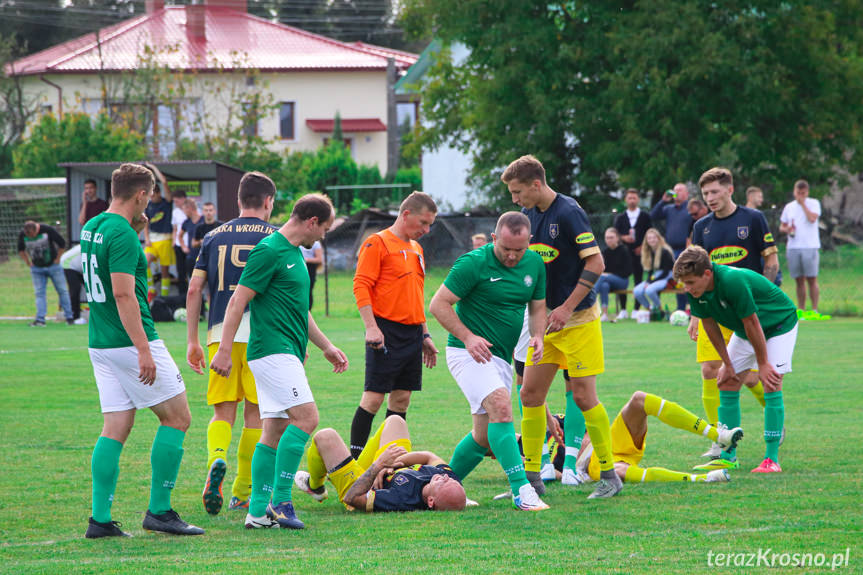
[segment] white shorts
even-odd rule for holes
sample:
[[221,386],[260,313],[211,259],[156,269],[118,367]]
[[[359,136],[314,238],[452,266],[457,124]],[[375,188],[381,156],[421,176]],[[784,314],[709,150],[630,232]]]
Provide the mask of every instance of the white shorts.
[[483,364],[477,362],[472,358],[467,350],[448,346],[446,350],[446,356],[447,366],[469,403],[472,414],[485,414],[486,410],[481,405],[483,400],[496,390],[500,388],[505,388],[509,394],[512,384],[512,366],[497,356],[493,356],[491,361]]
[[529,328],[529,309],[526,309],[525,312],[522,329],[517,343],[513,353],[513,359],[522,363],[526,362],[529,341],[530,337]]
[[99,393],[102,413],[148,408],[157,405],[184,392],[185,388],[182,376],[162,340],[155,340],[148,343],[156,366],[156,379],[152,385],[144,385],[139,379],[138,352],[134,346],[119,348],[88,348]]
[[247,362],[255,378],[260,413],[261,419],[284,418],[289,418],[286,410],[299,405],[315,402],[307,380],[303,364],[294,354],[274,354]]
[[[796,341],[798,325],[795,325],[793,329],[787,333],[770,338],[766,342],[768,360],[774,367],[779,374],[791,373],[792,369],[792,357]],[[750,342],[733,334],[727,346],[729,356],[736,373],[759,369],[754,349]]]

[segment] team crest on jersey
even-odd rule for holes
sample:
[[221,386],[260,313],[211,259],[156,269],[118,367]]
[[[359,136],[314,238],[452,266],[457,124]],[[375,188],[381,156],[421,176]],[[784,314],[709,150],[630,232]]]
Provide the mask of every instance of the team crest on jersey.
[[744,240],[748,238],[749,234],[749,226],[738,226],[737,229],[737,237],[742,240]]
[[392,484],[396,485],[400,485],[404,484],[408,482],[408,477],[402,474],[395,474],[392,480]]
[[576,244],[586,244],[590,243],[594,241],[594,235],[590,232],[585,232],[578,235],[575,240]]
[[533,283],[533,277],[529,275],[525,275],[523,279],[524,283],[527,287],[531,287]]
[[559,224],[555,223],[551,223],[553,224],[549,224],[549,234],[552,239],[556,239],[559,235]]

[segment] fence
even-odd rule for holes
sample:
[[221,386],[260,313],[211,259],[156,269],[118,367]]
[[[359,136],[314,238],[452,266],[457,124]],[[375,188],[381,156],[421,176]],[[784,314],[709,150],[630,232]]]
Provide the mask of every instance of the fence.
[[17,244],[18,236],[25,221],[30,220],[54,226],[64,237],[66,233],[67,216],[66,209],[66,193],[65,184],[33,185],[13,185],[0,187],[0,261],[4,261],[17,252]]

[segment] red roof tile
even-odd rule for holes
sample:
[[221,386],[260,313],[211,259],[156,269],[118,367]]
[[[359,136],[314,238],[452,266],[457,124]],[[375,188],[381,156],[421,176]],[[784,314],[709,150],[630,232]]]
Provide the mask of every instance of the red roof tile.
[[176,70],[215,70],[214,62],[224,69],[255,69],[266,72],[277,71],[386,70],[386,57],[395,57],[397,68],[406,69],[417,60],[416,55],[360,43],[348,44],[288,26],[268,21],[243,12],[212,6],[205,6],[206,38],[197,38],[188,33],[186,25],[186,9],[182,6],[174,6],[128,20],[102,30],[98,33],[89,34],[20,59],[7,66],[7,72],[16,75],[31,75],[47,73],[94,73],[101,69],[108,72],[130,71],[139,67],[145,46],[158,47],[158,62]]
[[[363,132],[386,131],[387,127],[381,120],[376,118],[348,119],[343,118],[341,121],[343,132]],[[312,131],[326,133],[332,132],[334,127],[334,119],[307,119],[306,124]]]

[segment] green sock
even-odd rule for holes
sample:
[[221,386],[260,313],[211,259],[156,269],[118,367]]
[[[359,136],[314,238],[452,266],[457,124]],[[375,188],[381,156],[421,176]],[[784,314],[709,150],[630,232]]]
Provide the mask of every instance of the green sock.
[[784,417],[785,411],[782,391],[765,393],[764,396],[766,404],[764,412],[764,437],[766,445],[766,457],[778,463],[778,456],[779,442],[784,424]]
[[514,426],[512,422],[488,423],[488,437],[490,446],[507,477],[513,494],[518,494],[520,487],[528,483],[523,463],[516,439]]
[[522,389],[522,385],[517,385],[516,387],[518,403],[519,413],[521,416],[523,413],[523,409],[522,402],[520,397],[520,393]]
[[[483,459],[488,451],[488,449],[478,444],[474,439],[470,431],[459,443],[456,448],[449,464],[455,474],[463,481],[467,476]],[[494,456],[498,457],[496,451]]]
[[310,435],[294,425],[290,425],[283,434],[279,442],[276,454],[276,465],[273,488],[273,503],[278,504],[292,501],[292,489],[294,477],[297,471]]
[[95,521],[106,523],[111,521],[111,506],[119,472],[119,459],[123,446],[122,442],[103,436],[99,436],[92,455],[91,465],[92,481],[92,516]]
[[543,467],[551,462],[549,444],[549,440],[550,438],[548,432],[546,438],[546,439],[542,447],[541,460],[541,464]]
[[582,443],[586,426],[584,417],[582,412],[575,402],[572,391],[566,391],[566,412],[564,422],[565,453],[564,468],[575,470],[577,455]]
[[150,502],[148,507],[150,512],[157,515],[165,512],[171,509],[171,492],[175,485],[184,451],[182,447],[186,432],[167,426],[159,426],[151,450],[151,464],[152,468]]
[[251,466],[252,480],[252,490],[250,496],[249,514],[259,518],[265,514],[267,506],[271,499],[273,488],[273,479],[275,475],[276,450],[262,443],[257,443],[253,454]]
[[[740,391],[727,391],[719,390],[720,402],[718,412],[719,422],[723,423],[729,428],[739,427],[741,419],[740,406]],[[736,449],[722,452],[722,458],[732,460],[736,458]]]

